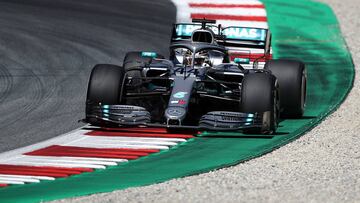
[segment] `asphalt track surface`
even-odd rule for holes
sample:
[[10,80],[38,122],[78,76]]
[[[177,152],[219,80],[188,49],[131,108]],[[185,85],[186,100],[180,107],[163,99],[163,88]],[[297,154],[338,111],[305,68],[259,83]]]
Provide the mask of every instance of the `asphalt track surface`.
[[[354,87],[340,108],[314,129],[300,138],[266,155],[235,166],[199,175],[173,180],[160,184],[106,193],[71,199],[71,202],[360,202],[360,156],[359,152],[360,142],[358,131],[360,126],[359,111],[359,103],[360,92],[358,76],[356,76]],[[360,4],[357,0],[321,0],[330,5],[339,19],[342,31],[354,59],[354,64],[360,63],[360,41],[359,34]],[[356,73],[360,71],[356,64]],[[60,202],[70,202],[68,199]]]
[[85,99],[88,79],[92,67],[98,63],[108,63],[121,65],[126,52],[134,50],[151,50],[167,55],[172,22],[175,22],[176,8],[167,0],[148,1],[144,0],[109,0],[105,1],[89,0],[29,0],[0,0],[0,152],[6,151],[36,143],[70,131],[84,125],[76,121],[84,117]]

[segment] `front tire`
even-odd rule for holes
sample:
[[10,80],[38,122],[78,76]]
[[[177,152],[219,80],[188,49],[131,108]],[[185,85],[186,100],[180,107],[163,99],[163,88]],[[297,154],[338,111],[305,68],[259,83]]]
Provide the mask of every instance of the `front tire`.
[[299,61],[293,60],[289,60],[280,59],[276,60],[272,60],[267,62],[264,69],[270,70],[277,79],[279,83],[280,89],[280,97],[282,113],[281,114],[282,117],[293,118],[297,118],[301,117],[304,113],[306,104],[306,71],[305,64]]
[[241,103],[241,111],[245,113],[263,113],[263,123],[261,128],[254,128],[243,131],[246,133],[251,133],[270,134],[275,133],[278,123],[279,102],[278,89],[278,85],[276,79],[273,75],[266,73],[255,73],[246,75],[245,76],[242,83]]
[[98,105],[111,105],[120,104],[124,101],[123,94],[125,94],[123,88],[124,78],[125,72],[123,68],[115,65],[105,64],[97,64],[93,69],[91,73],[88,85],[87,95],[86,102],[86,121],[94,125],[98,125],[98,123],[95,119],[89,118],[87,113],[91,111],[91,106]]

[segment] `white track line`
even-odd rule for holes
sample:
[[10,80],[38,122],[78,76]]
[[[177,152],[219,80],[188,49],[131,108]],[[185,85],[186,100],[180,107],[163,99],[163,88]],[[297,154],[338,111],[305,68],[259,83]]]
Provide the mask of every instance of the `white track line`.
[[22,185],[26,183],[21,181],[16,181],[2,180],[0,178],[0,184],[17,184]]
[[155,149],[162,150],[169,149],[169,147],[168,146],[158,145],[139,144],[123,144],[125,143],[119,144],[108,144],[90,143],[84,143],[78,142],[80,143],[72,143],[61,145],[64,146],[69,146],[84,147],[103,148],[116,148],[135,149]]
[[141,141],[158,141],[175,142],[185,142],[186,140],[187,139],[179,138],[169,138],[151,137],[132,137],[118,136],[120,137],[112,136],[105,136],[106,134],[99,136],[92,136],[86,135],[84,136],[86,139],[90,137],[93,138],[102,138],[108,140],[121,140],[128,141],[126,140]]
[[[104,162],[114,162],[118,163],[122,162],[126,162],[129,160],[125,159],[107,158],[101,158],[83,157],[79,157],[61,156],[57,156],[56,159],[61,161],[66,160],[83,161],[87,161]],[[44,156],[22,155],[23,157],[28,157],[45,158],[50,158],[54,159],[54,157],[52,156]]]
[[136,138],[129,138],[111,139],[107,139],[107,137],[99,136],[100,137],[90,136],[84,136],[84,139],[74,141],[69,143],[70,144],[82,143],[82,144],[86,145],[87,143],[91,144],[95,143],[100,144],[113,144],[115,145],[120,144],[118,145],[125,144],[130,144],[149,145],[158,145],[173,146],[178,144],[175,142],[160,141],[154,140],[148,140]]
[[56,162],[56,157],[54,157],[54,160],[50,161],[51,160],[47,161],[35,162],[31,160],[13,160],[5,162],[0,162],[2,164],[20,165],[23,166],[47,166],[58,167],[77,168],[88,168],[99,169],[103,169],[107,168],[103,165],[89,164],[71,163],[60,163]]
[[13,177],[1,177],[0,175],[0,182],[5,181],[18,181],[23,182],[36,183],[40,182],[40,180],[31,178],[27,178]]
[[42,180],[55,180],[55,178],[53,177],[44,176],[40,176],[24,175],[12,175],[4,174],[0,174],[0,177],[7,177],[22,178],[28,178]]
[[41,162],[55,163],[64,164],[84,164],[97,165],[114,166],[118,164],[115,162],[103,161],[85,160],[76,159],[75,157],[72,159],[65,159],[60,157],[48,156],[26,156],[26,155],[22,157],[15,160],[18,161],[22,161]]

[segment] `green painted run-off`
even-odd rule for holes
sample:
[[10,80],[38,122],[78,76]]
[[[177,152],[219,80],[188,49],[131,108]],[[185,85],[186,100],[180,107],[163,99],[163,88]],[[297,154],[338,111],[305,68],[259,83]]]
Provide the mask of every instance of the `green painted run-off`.
[[68,178],[34,184],[7,187],[0,190],[0,202],[37,202],[110,191],[162,182],[171,179],[200,173],[236,164],[271,151],[276,148],[291,141],[318,124],[326,115],[335,110],[344,99],[353,85],[354,69],[351,56],[340,33],[338,22],[330,8],[323,4],[305,0],[290,1],[274,0],[264,0],[268,14],[268,18],[273,35],[273,49],[275,58],[296,58],[302,60],[307,64],[308,76],[308,93],[307,108],[304,118],[299,120],[286,120],[282,122],[277,135],[271,138],[245,137],[241,134],[228,133],[226,137],[216,137],[225,133],[206,134],[210,136],[196,138],[175,148],[134,161],[104,170],[100,170],[92,173],[86,173]]

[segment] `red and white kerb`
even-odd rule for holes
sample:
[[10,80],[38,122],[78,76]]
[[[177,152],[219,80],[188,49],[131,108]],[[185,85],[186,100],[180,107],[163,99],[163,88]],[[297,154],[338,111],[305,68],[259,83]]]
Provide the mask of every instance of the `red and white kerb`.
[[11,184],[19,184],[36,183],[45,180],[53,180],[92,171],[96,169],[105,169],[109,166],[114,166],[120,163],[140,158],[158,152],[162,150],[166,150],[193,137],[193,134],[170,134],[163,128],[120,128],[118,129],[107,129],[87,130],[81,129],[53,139],[35,145],[12,151],[0,154],[0,187],[5,187]]

